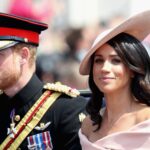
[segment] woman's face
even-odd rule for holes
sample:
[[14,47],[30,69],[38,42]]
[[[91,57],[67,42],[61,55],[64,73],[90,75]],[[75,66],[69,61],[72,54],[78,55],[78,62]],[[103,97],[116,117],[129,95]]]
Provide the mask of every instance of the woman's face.
[[93,66],[93,77],[94,81],[97,86],[104,94],[118,92],[121,90],[129,90],[131,81],[131,77],[133,77],[133,72],[130,71],[124,64],[121,59],[116,52],[110,45],[106,44],[105,44],[101,47],[95,52]]

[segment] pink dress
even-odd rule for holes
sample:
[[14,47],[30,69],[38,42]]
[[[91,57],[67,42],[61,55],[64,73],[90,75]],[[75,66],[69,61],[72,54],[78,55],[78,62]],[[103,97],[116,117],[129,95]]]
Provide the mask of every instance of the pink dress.
[[134,126],[128,130],[127,131],[123,131],[115,133],[114,133],[96,141],[97,142],[90,142],[84,134],[82,134],[81,128],[79,131],[79,135],[80,141],[82,148],[82,150],[150,150],[150,119],[147,120],[142,122]]

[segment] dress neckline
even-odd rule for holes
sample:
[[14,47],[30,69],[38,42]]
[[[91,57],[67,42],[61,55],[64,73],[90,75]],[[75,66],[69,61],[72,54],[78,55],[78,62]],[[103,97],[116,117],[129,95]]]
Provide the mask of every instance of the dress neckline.
[[137,129],[138,128],[142,128],[143,127],[144,129],[145,123],[146,125],[149,121],[150,123],[150,118],[148,119],[143,121],[136,124],[130,128],[124,131],[116,132],[115,132],[104,137],[95,141],[96,142],[92,142],[86,137],[88,136],[85,136],[82,132],[80,127],[79,131],[79,135],[83,137],[85,141],[86,140],[88,143],[92,143],[92,144],[96,143],[100,141],[102,141],[110,137],[112,137],[116,135],[118,135],[124,133],[128,133]]

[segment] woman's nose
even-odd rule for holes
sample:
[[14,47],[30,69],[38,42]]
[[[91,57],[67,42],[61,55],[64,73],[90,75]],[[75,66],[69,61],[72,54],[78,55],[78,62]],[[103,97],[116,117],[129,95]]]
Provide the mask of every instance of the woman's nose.
[[105,61],[102,66],[101,70],[104,71],[110,71],[111,67],[111,63],[109,61]]

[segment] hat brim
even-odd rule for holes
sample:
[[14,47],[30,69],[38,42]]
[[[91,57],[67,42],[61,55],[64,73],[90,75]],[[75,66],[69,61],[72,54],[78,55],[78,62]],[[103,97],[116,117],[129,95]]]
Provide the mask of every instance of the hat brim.
[[150,10],[149,10],[142,12],[130,17],[126,20],[117,26],[105,32],[98,35],[93,45],[89,50],[84,58],[81,63],[80,66],[79,70],[80,74],[84,75],[88,75],[90,71],[91,63],[91,57],[94,52],[104,44],[108,42],[111,39],[117,35],[123,32],[127,33],[133,36],[138,39],[138,40],[143,41],[150,32]]
[[19,42],[16,41],[8,40],[4,40],[0,41],[0,51],[6,49],[15,45]]

